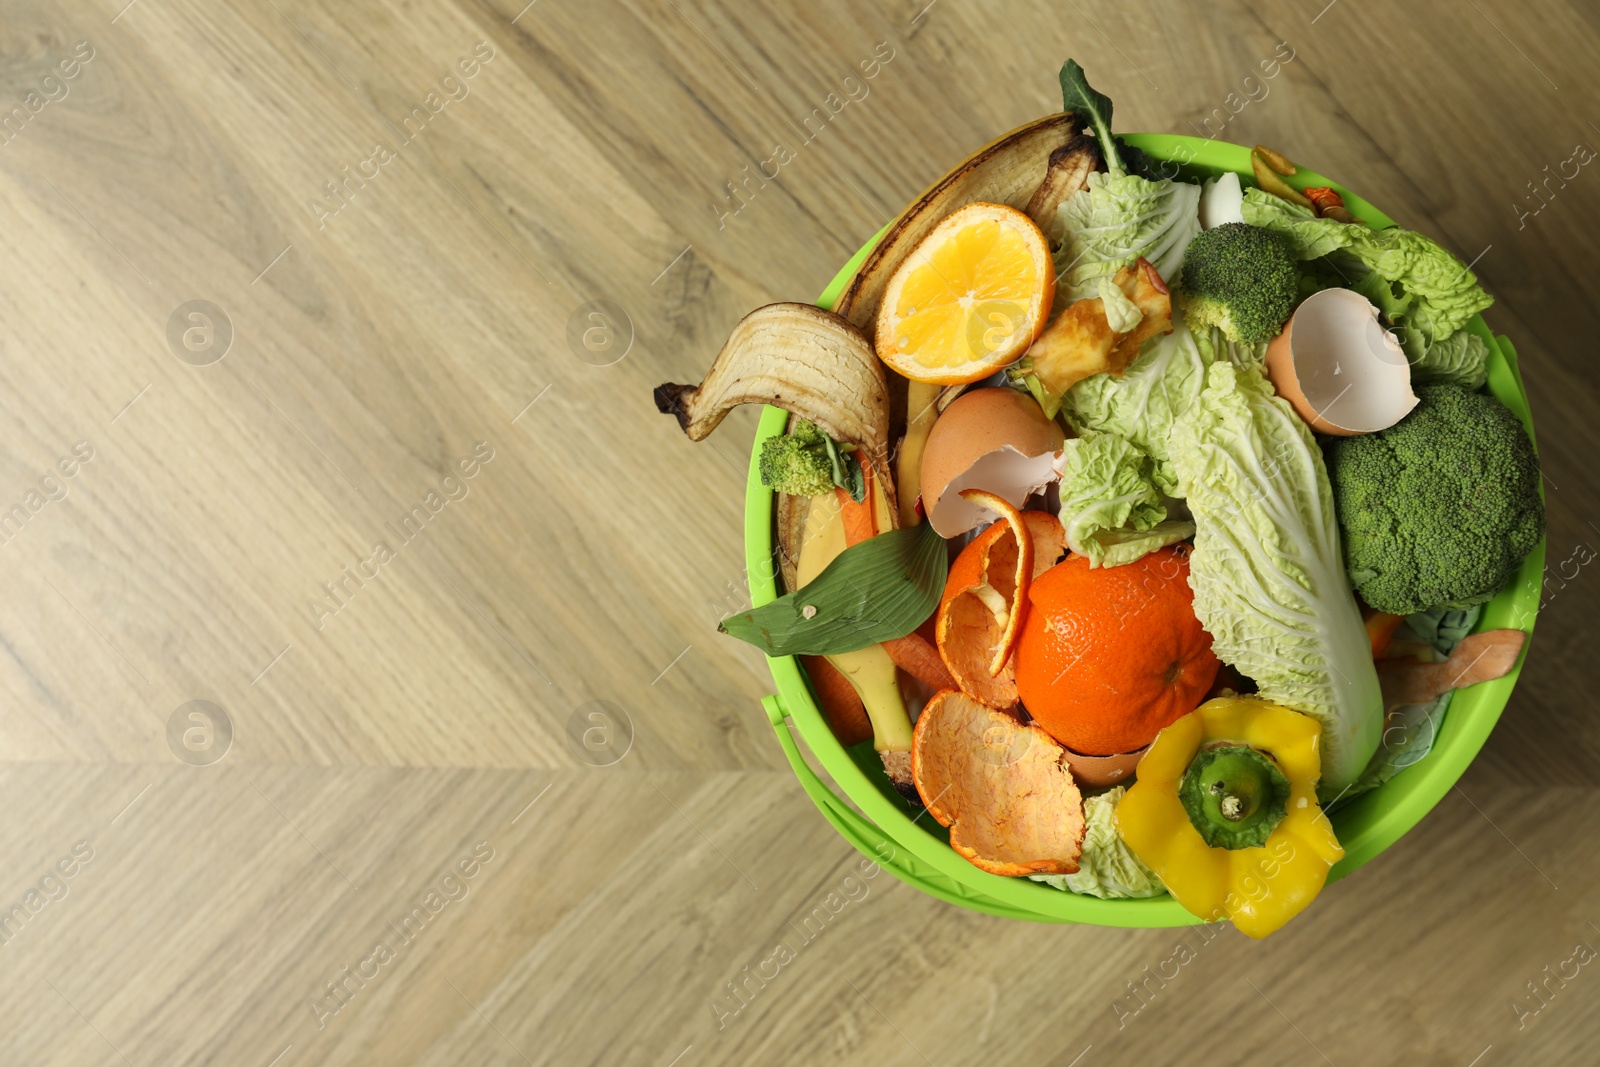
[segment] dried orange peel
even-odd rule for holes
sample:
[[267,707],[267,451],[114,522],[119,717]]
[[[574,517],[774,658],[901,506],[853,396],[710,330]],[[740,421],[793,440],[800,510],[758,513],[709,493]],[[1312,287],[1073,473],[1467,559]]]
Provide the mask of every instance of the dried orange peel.
[[1036,726],[1022,724],[1010,714],[990,708],[956,690],[937,693],[920,714],[912,742],[911,776],[929,813],[950,831],[950,846],[977,867],[1001,876],[1075,873],[1078,869],[1085,827],[1081,796],[1063,759],[1062,747]]
[[[1013,653],[1021,631],[1022,609],[1027,603],[1027,590],[1033,575],[1033,543],[1028,527],[1020,512],[1001,497],[985,490],[970,489],[961,491],[962,498],[996,512],[1008,525],[1017,547],[1015,562],[1007,588],[988,581],[984,585],[998,592],[1005,601],[1003,630],[988,667],[990,676],[998,675]],[[991,598],[989,605],[993,611],[995,606]]]
[[1004,708],[1016,704],[1017,694],[1012,658],[1021,630],[1031,580],[1054,564],[1065,550],[1065,535],[1059,520],[1046,512],[1018,512],[998,496],[979,490],[966,490],[963,495],[1003,516],[978,535],[952,563],[936,617],[935,634],[939,652],[957,685],[967,695],[991,707]]

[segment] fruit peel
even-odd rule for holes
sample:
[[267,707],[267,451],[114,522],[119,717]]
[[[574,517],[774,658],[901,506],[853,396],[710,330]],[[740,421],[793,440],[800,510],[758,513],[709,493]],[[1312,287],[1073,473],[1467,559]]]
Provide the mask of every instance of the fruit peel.
[[[1030,511],[1019,513],[1028,541],[1029,568],[1022,571],[1015,525],[1005,520],[993,524],[980,533],[952,564],[936,618],[935,636],[939,652],[959,688],[970,697],[994,708],[1011,708],[1018,700],[1014,669],[1015,640],[1007,642],[1006,627],[987,602],[996,595],[1006,607],[1007,622],[1015,620],[1018,640],[1025,620],[1026,592],[1033,579],[1053,565],[1065,551],[1065,533],[1057,517],[1044,512]],[[1025,572],[1022,597],[1016,597],[1017,578]]]
[[950,831],[950,847],[981,869],[1002,876],[1076,873],[1086,826],[1081,795],[1064,761],[1062,747],[1035,725],[1025,725],[1008,713],[990,708],[954,689],[937,694],[919,716],[911,752],[912,778],[929,813]]

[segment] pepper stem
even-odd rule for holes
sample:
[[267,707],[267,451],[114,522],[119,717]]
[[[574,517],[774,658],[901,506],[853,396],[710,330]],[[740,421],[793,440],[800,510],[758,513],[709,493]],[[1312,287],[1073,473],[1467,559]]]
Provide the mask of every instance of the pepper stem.
[[1262,846],[1287,812],[1290,784],[1268,754],[1244,744],[1227,742],[1203,748],[1194,757],[1179,787],[1179,797],[1193,825],[1209,847],[1234,850]]

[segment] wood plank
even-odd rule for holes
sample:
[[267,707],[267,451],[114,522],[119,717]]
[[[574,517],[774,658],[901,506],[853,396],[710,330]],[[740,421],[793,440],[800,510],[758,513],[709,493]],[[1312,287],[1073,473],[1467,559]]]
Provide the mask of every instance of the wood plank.
[[[462,0],[433,4],[117,0],[70,7],[15,0],[0,27],[0,111],[24,107],[0,149],[0,512],[39,493],[0,558],[0,898],[28,917],[0,947],[0,1048],[25,1064],[506,1064],[989,1063],[1578,1063],[1600,1038],[1588,966],[1569,979],[1576,945],[1600,946],[1598,721],[1589,701],[1597,528],[1596,306],[1586,291],[1600,244],[1588,173],[1550,179],[1579,144],[1597,144],[1600,16],[1565,0],[1383,6],[1349,0],[937,3],[736,5],[708,0]],[[773,687],[759,654],[714,633],[718,618],[747,604],[740,529],[753,411],[693,448],[648,399],[655,383],[697,379],[733,323],[753,305],[815,296],[856,247],[952,164],[987,140],[1059,106],[1054,71],[1071,54],[1117,102],[1118,126],[1269,144],[1347,184],[1470,260],[1498,301],[1487,318],[1516,342],[1538,425],[1551,521],[1547,599],[1524,678],[1480,760],[1413,833],[1263,945],[1233,933],[1031,926],[954,909],[861,862],[798,789],[756,700]],[[197,698],[223,708],[233,739],[212,765],[173,749]],[[221,308],[232,336],[225,355],[171,343],[173,315],[199,299]]]

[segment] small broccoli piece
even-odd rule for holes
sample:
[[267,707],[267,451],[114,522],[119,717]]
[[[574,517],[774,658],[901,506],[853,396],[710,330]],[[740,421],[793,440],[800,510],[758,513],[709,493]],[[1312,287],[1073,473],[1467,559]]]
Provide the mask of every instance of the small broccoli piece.
[[759,461],[759,474],[763,484],[779,492],[808,497],[830,493],[834,486],[833,467],[824,434],[813,423],[797,419],[793,432],[768,438],[763,441]]
[[1278,333],[1299,299],[1299,271],[1292,249],[1285,239],[1273,231],[1241,223],[1227,223],[1202,232],[1186,247],[1181,274],[1181,299],[1189,327],[1217,326],[1235,343],[1255,344],[1269,340]]
[[1537,545],[1545,533],[1545,509],[1539,494],[1540,475],[1537,457],[1519,419],[1496,399],[1453,384],[1437,383],[1418,387],[1419,404],[1400,423],[1374,434],[1338,438],[1330,447],[1328,467],[1343,536],[1346,567],[1355,589],[1369,606],[1401,616],[1436,607],[1465,607],[1488,601],[1502,588],[1523,557]]
[[844,488],[855,502],[863,501],[865,493],[865,475],[854,453],[846,450],[807,420],[797,419],[792,433],[767,438],[763,443],[759,461],[759,474],[763,484],[779,492],[803,496],[816,496],[828,493],[835,487]]

